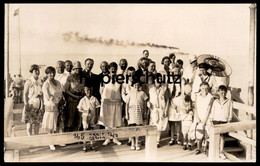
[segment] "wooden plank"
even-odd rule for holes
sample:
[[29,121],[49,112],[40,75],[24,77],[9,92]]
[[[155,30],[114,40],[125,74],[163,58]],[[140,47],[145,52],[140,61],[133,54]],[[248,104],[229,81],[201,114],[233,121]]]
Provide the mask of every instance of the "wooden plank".
[[153,131],[148,131],[146,135],[145,144],[146,149],[145,152],[145,157],[147,161],[156,161],[157,151],[157,131],[155,130]]
[[14,157],[13,158],[14,162],[20,161],[19,160],[19,150],[14,150]]
[[208,154],[209,154],[208,156],[209,160],[214,160],[212,161],[216,160],[216,159],[219,154],[219,149],[220,135],[219,133],[215,133],[215,130],[213,126],[211,126],[210,129],[209,144],[209,149]]
[[227,152],[241,152],[245,150],[239,147],[224,147],[224,150]]
[[32,147],[42,146],[46,146],[54,144],[66,144],[84,141],[88,141],[93,140],[93,141],[109,139],[118,138],[127,138],[130,136],[136,135],[137,136],[146,135],[147,132],[156,131],[156,126],[138,126],[134,127],[125,127],[113,129],[101,129],[89,131],[84,131],[70,132],[53,134],[39,135],[25,136],[10,138],[4,138],[5,148],[8,149],[20,149]]
[[249,130],[257,128],[256,127],[256,120],[249,120],[251,121],[236,122],[224,124],[214,125],[214,130],[215,134],[216,134],[231,132],[245,130]]
[[232,161],[242,161],[240,159],[235,156],[231,154],[226,152],[223,150],[223,152],[228,159]]
[[4,137],[10,137],[12,133],[12,132],[11,128],[12,130],[13,120],[13,99],[9,97],[5,99],[4,104]]
[[237,139],[238,139],[238,140],[251,145],[256,146],[256,141],[249,138],[243,136],[234,132],[229,132],[228,134],[233,137]]
[[236,102],[233,102],[233,108],[238,109],[240,111],[241,111],[253,114],[255,117],[256,115],[256,108],[255,107],[240,103]]

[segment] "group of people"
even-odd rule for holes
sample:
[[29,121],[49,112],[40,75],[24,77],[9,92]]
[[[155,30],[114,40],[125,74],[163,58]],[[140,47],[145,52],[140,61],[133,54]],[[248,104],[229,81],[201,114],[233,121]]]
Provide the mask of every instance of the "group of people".
[[[202,127],[206,132],[209,125],[227,123],[231,121],[232,117],[232,104],[231,99],[226,97],[227,91],[228,81],[218,82],[216,77],[210,72],[212,67],[205,63],[197,64],[197,56],[191,56],[188,67],[183,68],[184,62],[180,59],[175,60],[177,56],[173,53],[168,56],[163,57],[161,61],[162,69],[157,71],[156,66],[156,62],[149,58],[149,51],[144,49],[142,57],[138,61],[136,66],[128,66],[127,59],[121,59],[119,63],[103,61],[100,65],[101,73],[97,75],[91,71],[94,64],[94,60],[90,58],[86,58],[84,69],[79,61],[73,63],[69,60],[57,62],[56,69],[50,66],[45,69],[46,76],[43,80],[39,79],[39,66],[34,64],[29,70],[32,75],[26,82],[24,86],[24,107],[22,121],[27,123],[27,131],[28,135],[32,135],[32,126],[34,123],[34,133],[38,135],[40,123],[42,123],[42,129],[51,133],[89,130],[93,130],[97,125],[101,129],[108,129],[120,127],[147,125],[155,125],[157,128],[157,146],[160,147],[160,140],[161,132],[166,130],[169,125],[171,138],[168,145],[182,144],[184,150],[188,149],[192,150],[192,140],[196,140],[197,146],[195,154],[202,153],[202,149],[201,145],[206,133],[199,139],[198,134],[194,134],[196,128]],[[140,150],[140,142],[138,137],[130,137],[127,143],[132,150]],[[111,140],[107,138],[102,145],[107,146]],[[114,137],[113,142],[118,145],[122,143]],[[90,143],[90,149],[95,150],[92,140]],[[86,143],[84,141],[83,150],[87,151]],[[55,145],[50,145],[50,150],[55,150]],[[224,145],[223,137],[221,137],[222,149]],[[220,157],[225,157],[221,149]]]
[[9,97],[12,97],[14,99],[14,103],[22,103],[23,101],[22,94],[24,86],[24,80],[21,75],[22,74],[17,74],[19,75],[13,75],[15,76],[11,79],[11,83],[9,89]]

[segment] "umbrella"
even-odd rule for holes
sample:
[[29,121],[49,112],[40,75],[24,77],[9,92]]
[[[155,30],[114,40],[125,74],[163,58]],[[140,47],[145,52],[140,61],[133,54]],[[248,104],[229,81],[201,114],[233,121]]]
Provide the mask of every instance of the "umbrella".
[[232,70],[230,66],[226,61],[221,58],[214,55],[207,54],[203,54],[197,57],[199,58],[197,60],[198,64],[202,63],[207,63],[205,64],[209,65],[212,70],[212,74],[219,77],[226,77],[232,74]]

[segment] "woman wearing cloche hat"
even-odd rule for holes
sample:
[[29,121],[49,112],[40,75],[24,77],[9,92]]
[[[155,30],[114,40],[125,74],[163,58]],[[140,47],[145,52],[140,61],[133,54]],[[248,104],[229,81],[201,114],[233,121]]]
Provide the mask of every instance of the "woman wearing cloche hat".
[[73,63],[73,72],[67,79],[67,81],[65,85],[65,92],[67,96],[67,103],[66,120],[65,125],[66,127],[66,131],[77,131],[80,129],[81,123],[80,121],[81,117],[78,110],[77,109],[77,105],[78,105],[80,100],[83,96],[84,90],[84,79],[81,74],[82,69],[81,64],[79,61],[77,61]]

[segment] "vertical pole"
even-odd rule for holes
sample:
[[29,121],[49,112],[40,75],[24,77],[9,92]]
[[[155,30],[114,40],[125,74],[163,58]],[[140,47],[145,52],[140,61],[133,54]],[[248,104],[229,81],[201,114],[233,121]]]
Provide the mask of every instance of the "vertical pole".
[[18,23],[19,33],[18,31],[19,35],[19,73],[21,76],[21,46],[20,33],[20,16],[21,12],[20,11],[20,7],[19,9],[18,19]]
[[5,4],[5,98],[9,97],[9,4]]
[[146,134],[145,143],[145,157],[146,161],[156,161],[157,155],[157,129],[153,129],[155,130],[148,130]]
[[220,134],[215,134],[214,127],[212,126],[210,127],[209,146],[209,150],[208,157],[209,161],[215,161],[217,158],[219,154],[219,150],[220,138]]
[[[248,105],[253,106],[254,104],[254,85],[255,67],[255,28],[255,14],[256,4],[251,4],[249,8],[250,8],[250,25],[249,44],[249,75],[248,94]],[[246,152],[246,160],[251,160],[252,158],[252,147],[251,145],[247,145]],[[252,130],[247,130],[247,136],[248,138],[252,138]],[[252,118],[252,114],[248,114],[250,121]]]

